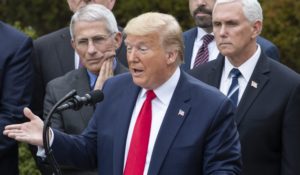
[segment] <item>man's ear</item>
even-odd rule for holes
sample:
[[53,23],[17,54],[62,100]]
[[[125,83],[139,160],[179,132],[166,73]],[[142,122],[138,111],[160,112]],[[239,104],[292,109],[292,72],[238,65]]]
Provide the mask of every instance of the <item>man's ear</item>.
[[259,34],[260,36],[260,34],[262,30],[262,24],[263,26],[262,21],[258,20],[254,22],[252,28],[253,29],[253,33],[252,38],[256,38]]
[[74,50],[76,50],[75,42],[74,39],[71,39],[71,44]]
[[109,0],[107,6],[108,9],[112,10],[115,4],[116,0]]
[[122,33],[121,32],[117,32],[114,37],[114,45],[115,49],[117,49],[121,46],[122,40]]
[[176,50],[171,50],[166,53],[167,64],[174,64],[172,63],[176,62],[178,55],[178,51]]

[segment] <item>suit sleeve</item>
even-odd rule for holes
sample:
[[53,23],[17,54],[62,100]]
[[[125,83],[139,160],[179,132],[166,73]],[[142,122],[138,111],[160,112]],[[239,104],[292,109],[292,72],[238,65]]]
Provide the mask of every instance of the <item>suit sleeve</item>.
[[206,146],[204,152],[204,168],[203,172],[207,172],[207,174],[214,175],[235,175],[240,174],[241,170],[241,148],[237,128],[235,123],[233,117],[234,112],[232,104],[226,99],[220,107],[210,128],[206,142]]
[[279,50],[276,45],[275,45],[271,42],[264,38],[260,36],[257,38],[257,42],[261,47],[262,51],[269,57],[277,61],[280,61],[280,57]]
[[[33,75],[32,58],[32,42],[30,38],[26,37],[21,43],[19,47],[13,52],[5,62],[4,68],[2,73],[4,78],[1,80],[0,111],[0,123],[1,133],[3,132],[5,125],[19,123],[26,121],[23,115],[23,108],[28,106],[30,102],[32,94],[32,81]],[[12,146],[17,146],[16,142],[12,140],[1,134],[0,139],[0,160],[3,160],[3,156],[6,154],[9,154]]]
[[41,70],[40,55],[39,53],[40,51],[39,45],[34,42],[33,44],[34,46],[33,60],[34,72],[34,80],[33,85],[34,93],[30,104],[30,108],[33,112],[35,114],[41,117],[42,119],[43,113],[43,103],[45,92],[45,87],[43,83],[43,74]]
[[274,45],[271,45],[270,47],[265,50],[265,53],[271,58],[277,61],[280,61],[280,56],[278,48]]
[[291,93],[290,98],[288,102],[283,121],[282,138],[282,163],[281,174],[288,175],[300,174],[300,165],[299,167],[300,159],[300,148],[299,150],[300,144],[300,80],[298,77],[298,81],[297,85]]
[[[54,138],[52,146],[53,153],[56,159],[60,165],[76,167],[80,169],[92,169],[96,168],[97,164],[97,122],[96,117],[93,116],[88,126],[85,130],[83,134],[79,135],[69,135],[65,133],[61,132],[57,130],[53,130],[54,132]],[[96,115],[96,111],[94,115]]]
[[[44,121],[52,108],[57,102],[58,100],[55,95],[55,88],[51,82],[49,82],[46,88],[46,92],[44,100],[43,115],[43,116]],[[65,132],[64,127],[65,129],[63,120],[62,115],[61,113],[55,113],[52,115],[51,122],[51,127],[59,130],[63,132]]]

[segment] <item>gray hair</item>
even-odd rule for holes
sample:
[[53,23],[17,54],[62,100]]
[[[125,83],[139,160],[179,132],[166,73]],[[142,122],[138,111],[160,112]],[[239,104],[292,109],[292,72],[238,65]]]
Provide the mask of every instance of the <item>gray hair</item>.
[[263,20],[263,14],[262,9],[260,3],[256,0],[217,0],[215,4],[215,6],[219,4],[226,3],[237,2],[241,2],[243,11],[245,16],[248,20],[248,21],[252,23],[253,22],[257,21],[257,20],[262,22]]
[[98,21],[103,21],[106,25],[106,27],[109,33],[113,33],[118,32],[118,29],[116,20],[112,12],[104,6],[99,4],[90,4],[80,9],[72,16],[70,24],[70,31],[72,39],[74,39],[74,27],[76,22],[81,21],[91,22]]

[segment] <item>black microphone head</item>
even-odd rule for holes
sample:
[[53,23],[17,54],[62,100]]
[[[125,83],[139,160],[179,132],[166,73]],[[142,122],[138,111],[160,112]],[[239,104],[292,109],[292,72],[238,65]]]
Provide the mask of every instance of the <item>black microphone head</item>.
[[95,91],[91,91],[89,94],[90,96],[90,100],[88,100],[92,103],[90,104],[95,104],[103,100],[104,99],[104,95],[102,91],[100,90],[93,90]]

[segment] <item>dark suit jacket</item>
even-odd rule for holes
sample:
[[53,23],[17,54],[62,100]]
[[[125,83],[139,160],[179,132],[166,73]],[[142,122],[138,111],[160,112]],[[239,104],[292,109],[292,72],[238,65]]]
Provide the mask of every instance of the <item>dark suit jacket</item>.
[[[49,82],[47,86],[44,104],[44,118],[46,117],[54,105],[69,92],[73,89],[76,89],[77,95],[82,96],[86,94],[91,91],[89,83],[89,77],[86,68],[81,68],[69,72],[65,75],[57,78]],[[80,134],[86,127],[94,111],[94,106],[84,106],[78,111],[70,110],[66,110],[58,114],[53,114],[51,122],[51,127],[58,129],[66,133],[71,134]],[[93,174],[97,174],[96,171],[94,173],[85,171],[85,172],[68,167],[62,167],[62,173],[65,175],[69,174],[72,175]],[[114,71],[115,75],[129,71],[122,64],[118,63]]]
[[[195,174],[199,175],[204,174],[239,174],[240,170],[240,148],[238,137],[233,118],[233,107],[226,97],[215,89],[189,76],[185,73],[181,72],[181,76],[168,108],[156,140],[152,155],[148,174],[154,175],[180,175],[187,174],[191,175]],[[98,174],[102,174],[119,175],[123,174],[124,156],[127,133],[132,114],[138,94],[141,89],[133,83],[132,78],[130,74],[123,74],[107,80],[103,90],[105,97],[103,102],[98,104],[95,112],[87,128],[81,136],[69,136],[54,129],[54,141],[52,146],[54,155],[59,162],[63,164],[70,164],[85,168],[98,166]],[[184,111],[184,115],[179,113],[180,110]]]
[[32,89],[33,69],[31,57],[32,47],[32,42],[30,38],[8,25],[0,21],[0,134],[0,170],[1,174],[10,175],[18,175],[18,147],[16,142],[12,139],[10,139],[2,134],[5,126],[9,124],[21,123],[25,121],[23,114],[23,108],[29,105],[32,93]]
[[[242,146],[243,168],[243,175],[296,175],[300,174],[300,123],[300,76],[285,66],[267,57],[262,53],[247,86],[239,104],[235,116]],[[224,57],[220,55],[217,59],[200,66],[198,68],[191,70],[191,74],[197,78],[215,87],[219,87],[224,61]],[[251,85],[252,80],[257,83],[257,88]]]
[[[35,72],[36,77],[35,80],[35,87],[33,99],[31,106],[32,111],[39,116],[42,116],[43,112],[43,104],[46,86],[49,81],[60,76],[62,76],[75,68],[74,55],[75,52],[71,45],[71,38],[70,34],[69,27],[67,27],[43,36],[34,41],[35,59],[34,58]],[[117,51],[116,56],[121,62],[123,64],[127,65],[126,49],[123,41],[121,47]]]
[[[197,27],[195,27],[193,28],[188,30],[183,33],[184,45],[185,45],[184,56],[184,62],[181,66],[182,70],[188,71],[189,69],[190,71],[191,60],[195,39],[197,36]],[[257,39],[257,43],[260,45],[262,50],[270,57],[278,61],[280,60],[279,51],[277,47],[271,42],[262,37],[259,36]]]

